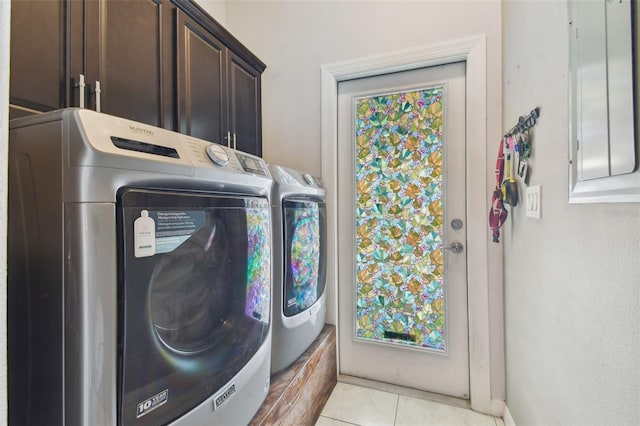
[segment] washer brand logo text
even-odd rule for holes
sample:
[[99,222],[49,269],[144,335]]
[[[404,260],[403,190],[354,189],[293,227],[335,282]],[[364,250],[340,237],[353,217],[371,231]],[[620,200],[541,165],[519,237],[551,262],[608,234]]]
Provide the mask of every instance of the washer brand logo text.
[[225,403],[234,392],[235,394],[235,384],[233,384],[227,388],[224,392],[215,399],[214,404],[214,410],[218,409],[221,405]]
[[129,125],[129,128],[132,132],[149,136],[153,136],[154,134],[154,132],[148,129],[132,125]]
[[159,407],[165,404],[168,400],[168,389],[166,389],[161,392],[137,404],[137,413],[136,417],[139,418],[145,415]]

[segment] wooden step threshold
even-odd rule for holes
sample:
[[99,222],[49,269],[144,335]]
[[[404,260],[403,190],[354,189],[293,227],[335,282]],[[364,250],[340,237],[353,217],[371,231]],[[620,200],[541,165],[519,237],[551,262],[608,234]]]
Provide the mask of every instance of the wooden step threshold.
[[326,324],[319,335],[310,346],[306,352],[288,368],[272,376],[269,392],[263,404],[250,423],[251,426],[276,425],[314,425],[337,382],[336,349],[336,337],[335,326]]

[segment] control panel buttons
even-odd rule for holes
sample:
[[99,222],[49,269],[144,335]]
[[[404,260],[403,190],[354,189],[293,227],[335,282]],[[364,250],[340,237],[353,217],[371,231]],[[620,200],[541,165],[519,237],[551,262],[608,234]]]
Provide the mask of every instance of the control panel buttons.
[[223,147],[219,145],[215,144],[209,144],[206,149],[206,153],[213,163],[221,167],[226,165],[229,161],[229,157],[227,153]]

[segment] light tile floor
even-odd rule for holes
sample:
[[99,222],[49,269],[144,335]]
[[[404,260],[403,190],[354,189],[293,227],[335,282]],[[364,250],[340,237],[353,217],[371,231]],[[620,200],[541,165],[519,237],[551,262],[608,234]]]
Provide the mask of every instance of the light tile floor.
[[322,412],[315,426],[338,426],[343,425],[374,426],[504,426],[503,420],[469,410],[437,402],[400,395],[393,393],[338,382]]

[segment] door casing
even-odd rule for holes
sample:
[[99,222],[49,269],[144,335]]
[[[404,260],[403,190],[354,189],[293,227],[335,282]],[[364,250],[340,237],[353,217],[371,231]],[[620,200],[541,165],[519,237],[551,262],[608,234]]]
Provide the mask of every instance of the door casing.
[[491,376],[489,298],[489,235],[486,220],[488,210],[487,143],[487,71],[486,36],[482,35],[454,42],[398,51],[383,55],[324,65],[321,68],[321,111],[322,177],[327,189],[328,231],[327,270],[328,322],[337,324],[337,190],[338,179],[337,172],[337,92],[338,82],[353,79],[462,61],[466,62],[467,102],[466,106],[467,162],[467,188],[479,188],[467,194],[467,222],[468,288],[470,393],[471,407],[476,411],[501,417],[504,412],[504,401],[491,399]]

